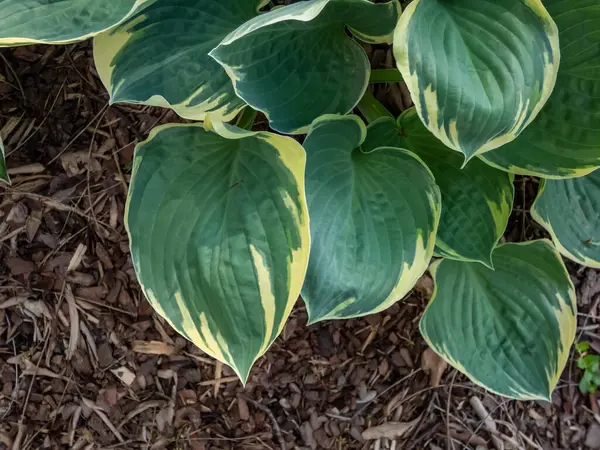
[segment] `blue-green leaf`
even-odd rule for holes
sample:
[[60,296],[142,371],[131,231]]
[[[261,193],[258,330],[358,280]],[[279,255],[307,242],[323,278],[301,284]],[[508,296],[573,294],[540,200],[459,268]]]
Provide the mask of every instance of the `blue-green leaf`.
[[560,180],[544,180],[541,185],[539,194],[531,210],[532,217],[550,233],[556,246],[563,255],[579,264],[600,269],[600,172],[596,171],[584,177]]
[[406,150],[386,146],[362,151],[361,146],[368,131],[357,116],[325,116],[314,122],[304,144],[307,154],[306,188],[311,224],[312,246],[307,276],[301,293],[306,303],[310,322],[367,315],[380,311],[390,306],[409,292],[425,271],[432,256],[440,212],[440,195],[432,175],[422,161]]
[[525,400],[542,399],[548,401],[569,358],[570,348],[574,340],[576,328],[576,300],[574,287],[560,256],[550,241],[542,240],[519,244],[505,244],[498,247],[493,254],[493,270],[480,264],[443,259],[431,267],[436,287],[433,296],[421,320],[420,329],[428,344],[441,356],[476,383],[491,391],[507,397]]
[[309,0],[274,9],[245,23],[227,37],[210,53],[226,70],[233,82],[237,95],[254,108],[264,113],[269,119],[272,128],[282,133],[304,133],[313,120],[324,114],[346,114],[354,108],[366,90],[370,73],[370,65],[364,49],[346,33],[347,27],[358,39],[368,42],[391,42],[393,31],[400,13],[398,0],[390,0],[386,3],[375,4],[368,0]]

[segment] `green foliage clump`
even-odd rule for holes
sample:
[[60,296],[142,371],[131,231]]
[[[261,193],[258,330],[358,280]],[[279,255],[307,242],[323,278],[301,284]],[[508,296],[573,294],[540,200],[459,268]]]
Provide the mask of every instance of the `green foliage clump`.
[[[112,103],[132,103],[168,108],[197,123],[160,126],[136,147],[125,219],[135,268],[147,300],[176,330],[210,355],[231,366],[243,381],[280,333],[300,294],[305,302],[310,323],[375,314],[403,298],[428,269],[435,280],[435,289],[419,325],[424,338],[439,355],[479,384],[498,394],[519,399],[549,399],[569,356],[576,329],[576,295],[562,258],[600,268],[600,235],[600,87],[599,0],[413,0],[402,10],[399,0],[306,0],[283,6],[262,0],[0,0],[0,46],[69,43],[93,37],[95,65]],[[540,191],[530,213],[552,239],[501,244],[513,207],[515,174],[539,178]],[[397,118],[375,99],[368,85],[404,82],[414,104]],[[395,62],[384,69],[372,68],[364,44],[391,47]],[[598,358],[581,356],[586,391],[598,388]],[[267,118],[271,131],[253,131],[258,111]],[[3,153],[0,157],[0,178],[9,184]]]

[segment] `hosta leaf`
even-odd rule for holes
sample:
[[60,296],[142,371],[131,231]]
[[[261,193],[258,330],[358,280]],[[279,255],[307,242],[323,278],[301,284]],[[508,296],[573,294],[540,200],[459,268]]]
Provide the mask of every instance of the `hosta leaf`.
[[493,254],[494,271],[478,263],[443,260],[432,266],[435,285],[434,295],[420,322],[421,333],[432,348],[446,360],[476,383],[503,396],[519,399],[540,399],[549,400],[568,359],[570,347],[574,341],[576,326],[576,301],[574,288],[560,256],[550,241],[541,240],[520,244],[505,244],[498,247]]
[[365,91],[369,80],[370,66],[367,56],[361,46],[346,34],[346,25],[358,39],[370,42],[390,42],[400,11],[399,3],[395,0],[380,4],[374,4],[369,0],[311,0],[275,9],[244,24],[226,38],[210,53],[225,69],[233,81],[236,93],[252,107],[266,114],[273,129],[286,133],[303,133],[315,118],[328,113],[346,114],[356,105]]
[[436,253],[455,259],[480,262],[490,266],[492,252],[505,231],[512,208],[514,193],[512,176],[502,171],[495,169],[476,159],[469,162],[465,168],[461,168],[464,159],[460,154],[448,148],[427,130],[420,120],[413,107],[401,115],[396,125],[395,120],[384,118],[370,124],[367,138],[362,148],[367,149],[379,146],[391,146],[405,148],[419,156],[431,170],[440,189],[442,200],[442,212],[436,242]]
[[536,119],[516,141],[493,152],[487,153],[482,157],[486,162],[514,173],[552,178],[561,178],[582,176],[600,166],[600,39],[598,33],[600,26],[600,0],[544,0],[544,4],[556,22],[559,29],[562,58],[556,86],[547,104]]
[[550,233],[556,246],[563,255],[580,264],[600,269],[600,171],[595,171],[585,177],[561,180],[544,180],[541,185],[539,194],[531,210],[532,217]]
[[560,57],[557,27],[539,0],[414,0],[407,8],[401,18],[394,37],[394,52],[398,67],[406,82],[420,117],[428,128],[448,146],[463,153],[468,158],[499,147],[515,139],[535,117],[548,99],[556,80]]
[[3,144],[1,138],[0,139],[0,181],[4,181],[6,183],[10,184],[10,178],[7,171],[7,168],[5,160],[5,152]]
[[40,43],[51,44],[63,44],[86,39],[110,28],[118,23],[134,11],[134,9],[146,0],[0,0],[0,47]]
[[406,148],[418,155],[427,165],[433,173],[442,195],[442,214],[436,244],[444,254],[453,258],[480,262],[490,266],[493,251],[506,229],[512,209],[514,197],[513,177],[505,172],[495,169],[476,159],[472,160],[462,169],[463,157],[447,147],[426,129],[413,107],[398,118],[398,124],[405,136]]
[[406,139],[406,135],[401,128],[397,126],[396,120],[392,117],[381,117],[368,124],[367,132],[363,142],[360,147],[365,152],[369,152],[381,147],[387,147],[408,148],[408,142]]
[[231,81],[221,66],[208,54],[222,39],[239,26],[257,15],[258,9],[266,1],[262,0],[161,0],[150,2],[117,28],[97,37],[94,42],[94,56],[99,75],[110,93],[112,102],[140,103],[157,106],[170,107],[184,118],[202,120],[208,112],[228,120],[234,117],[245,104],[236,96]]
[[413,286],[426,269],[432,256],[440,211],[440,196],[432,175],[422,161],[406,150],[389,147],[381,147],[365,152],[360,149],[366,134],[365,126],[357,116],[324,116],[313,123],[304,144],[307,154],[306,191],[311,219],[311,238],[313,243],[307,276],[302,291],[311,323],[324,320],[362,316],[383,310],[402,298]]
[[170,125],[154,130],[149,139],[137,147],[126,216],[134,266],[145,295],[153,307],[180,333],[210,355],[231,366],[243,381],[247,379],[251,366],[258,357],[265,352],[280,332],[300,292],[308,261],[309,230],[304,191],[305,152],[293,139],[264,132],[253,133],[217,122],[214,131],[206,131],[201,125]]

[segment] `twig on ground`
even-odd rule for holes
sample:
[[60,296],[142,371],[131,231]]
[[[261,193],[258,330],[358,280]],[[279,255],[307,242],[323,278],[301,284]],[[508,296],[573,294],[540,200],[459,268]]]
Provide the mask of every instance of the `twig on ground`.
[[0,57],[4,62],[7,68],[13,75],[18,86],[24,102],[27,102],[27,98],[19,78],[16,72],[11,65],[4,55],[0,52]]
[[112,423],[106,414],[102,410],[101,408],[92,401],[82,396],[82,401],[86,406],[94,411],[100,418],[110,430],[120,442],[125,442],[122,436],[115,426]]
[[214,386],[215,384],[228,383],[238,381],[238,377],[236,376],[231,376],[229,377],[225,377],[218,379],[209,380],[203,381],[198,383],[199,386]]
[[69,316],[70,326],[70,334],[69,343],[66,356],[66,360],[71,360],[77,349],[78,344],[79,340],[79,334],[80,330],[79,325],[79,316],[77,308],[73,294],[70,285],[65,285],[64,295],[68,305]]
[[217,397],[219,389],[221,384],[219,380],[222,378],[222,372],[223,364],[222,362],[217,360],[216,362],[214,375],[215,381],[213,394],[215,398]]
[[[31,374],[32,378],[30,382],[22,409],[22,413],[19,422],[19,431],[24,422],[27,406],[29,401],[36,376],[40,367],[41,361],[43,360],[43,356],[47,348],[49,341],[50,325],[51,324],[47,323],[45,328],[44,339],[44,344],[35,369]],[[27,370],[22,373],[26,374]],[[19,449],[18,446],[13,448]],[[15,444],[17,441],[15,438]]]
[[273,428],[273,432],[275,435],[280,446],[281,450],[286,450],[286,445],[284,440],[279,426],[275,417],[270,409],[266,406],[248,397],[242,396],[247,402],[249,402],[262,411],[267,415],[272,423]]
[[65,77],[51,105],[49,110],[45,114],[42,120],[33,132],[29,133],[27,137],[16,146],[8,152],[6,156],[10,156],[21,148],[40,130],[47,120],[63,90],[67,80],[67,78]]
[[385,394],[405,381],[411,378],[415,375],[421,371],[421,369],[416,369],[404,377],[397,381],[377,395],[370,401],[366,403],[359,409],[355,413],[351,418],[352,419],[357,417],[371,404],[376,400]]
[[56,161],[82,134],[87,131],[90,125],[105,113],[105,110],[109,107],[109,103],[106,103],[96,115],[92,118],[90,122],[77,133],[74,138],[71,139],[57,154],[53,159],[49,161],[48,165],[49,165]]
[[477,414],[484,423],[485,428],[487,429],[491,436],[492,441],[497,450],[504,450],[504,445],[502,439],[499,438],[496,423],[481,401],[478,397],[472,396],[469,400],[469,402]]
[[447,446],[448,450],[454,450],[454,444],[450,436],[450,424],[449,420],[450,414],[450,408],[452,396],[452,391],[454,383],[457,373],[456,369],[452,376],[452,377],[448,391],[448,397],[446,401],[446,424],[447,442]]

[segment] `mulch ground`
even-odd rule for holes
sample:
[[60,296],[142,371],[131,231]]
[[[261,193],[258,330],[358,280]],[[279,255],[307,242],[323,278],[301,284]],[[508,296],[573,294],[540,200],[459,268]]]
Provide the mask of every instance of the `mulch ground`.
[[[306,311],[300,300],[281,336],[257,364],[244,388],[228,368],[218,364],[177,334],[151,308],[142,295],[132,267],[122,218],[134,146],[157,124],[180,121],[171,111],[117,104],[111,107],[93,68],[90,44],[58,47],[24,47],[0,50],[0,134],[5,142],[14,185],[0,192],[0,449],[416,449],[563,449],[600,448],[600,413],[596,397],[582,395],[576,386],[580,378],[573,356],[550,403],[506,401],[479,388],[430,354],[418,332],[417,322],[431,293],[431,280],[425,276],[411,295],[385,312],[359,320],[331,322],[306,327]],[[600,352],[599,316],[600,282],[598,272],[569,264],[580,305],[580,334]],[[538,186],[532,180],[519,178],[515,213],[507,237],[511,241],[541,234],[526,212]],[[400,85],[378,88],[377,95],[397,112],[407,106],[406,92]],[[382,65],[390,62],[390,54],[376,49],[371,56]]]

